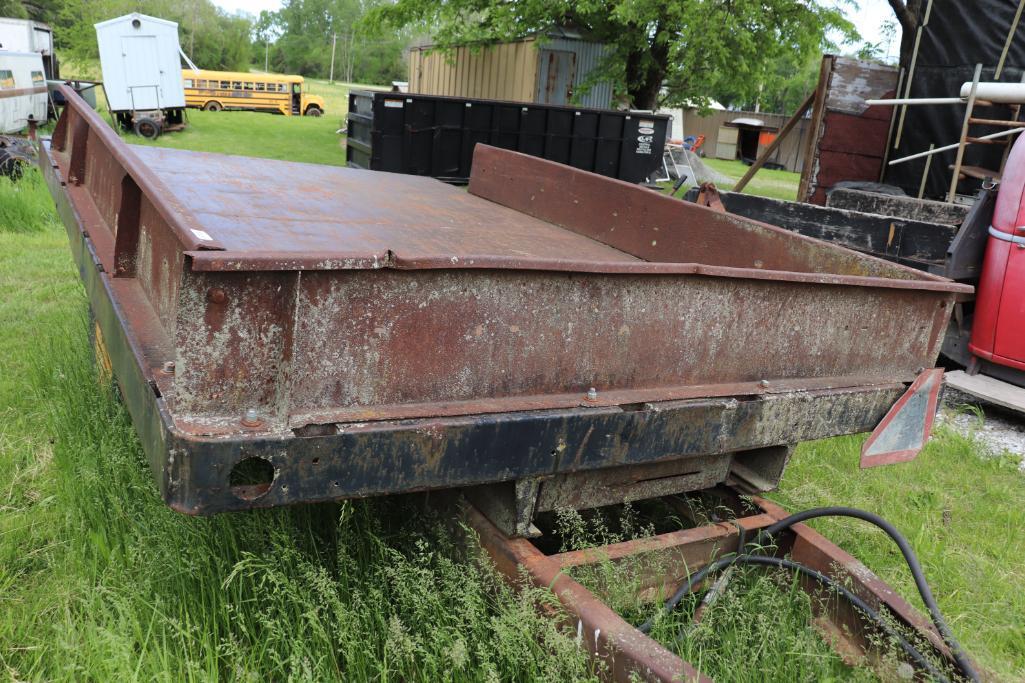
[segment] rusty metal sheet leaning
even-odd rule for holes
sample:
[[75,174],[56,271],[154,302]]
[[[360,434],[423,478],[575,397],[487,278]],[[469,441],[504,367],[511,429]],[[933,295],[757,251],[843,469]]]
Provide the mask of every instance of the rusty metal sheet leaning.
[[[933,366],[955,295],[971,288],[744,219],[689,205],[634,186],[520,154],[478,146],[469,194],[427,178],[126,145],[70,90],[69,104],[39,159],[64,223],[118,379],[165,499],[176,509],[196,514],[299,502],[513,481],[517,478],[737,451],[871,429],[920,369]],[[235,481],[239,466],[256,459],[266,473],[256,488]],[[765,438],[755,440],[737,421],[743,413]],[[712,446],[701,430],[720,435],[723,424],[736,426]],[[690,401],[726,399],[725,406],[698,408]],[[789,401],[784,425],[773,396]]]

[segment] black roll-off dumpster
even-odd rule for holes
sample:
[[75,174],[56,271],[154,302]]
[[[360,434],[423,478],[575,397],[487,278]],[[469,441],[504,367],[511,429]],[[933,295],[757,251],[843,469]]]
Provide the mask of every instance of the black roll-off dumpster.
[[350,167],[434,177],[459,184],[469,180],[474,147],[479,143],[516,151],[632,183],[642,182],[661,167],[670,116],[647,113],[391,92],[351,91],[347,120],[347,162]]

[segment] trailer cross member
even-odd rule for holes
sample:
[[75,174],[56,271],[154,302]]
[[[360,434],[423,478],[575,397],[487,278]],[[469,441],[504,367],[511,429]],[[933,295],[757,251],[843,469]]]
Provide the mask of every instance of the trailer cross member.
[[[616,563],[658,551],[667,558],[662,571],[649,571],[639,580],[643,595],[671,594],[692,574],[722,556],[736,551],[741,534],[747,539],[789,515],[782,507],[760,497],[742,499],[736,489],[722,486],[691,495],[708,498],[740,512],[734,519],[588,549],[546,554],[540,541],[506,536],[482,512],[464,500],[461,518],[472,529],[504,578],[515,586],[526,580],[533,586],[550,589],[562,605],[569,626],[576,629],[580,646],[606,666],[607,677],[616,681],[710,681],[709,677],[619,616],[596,595],[572,578],[569,572],[575,567],[606,562]],[[796,524],[778,536],[775,556],[787,558],[836,580],[903,631],[913,634],[918,645],[931,660],[954,668],[955,658],[932,623],[863,564],[805,524]],[[894,661],[878,649],[878,628],[850,603],[802,578],[801,587],[811,594],[816,626],[847,663],[864,663],[893,678]],[[668,497],[663,500],[685,516],[688,505],[679,497]],[[753,503],[757,509],[743,514],[743,499]],[[917,665],[913,665],[919,675],[923,673]]]

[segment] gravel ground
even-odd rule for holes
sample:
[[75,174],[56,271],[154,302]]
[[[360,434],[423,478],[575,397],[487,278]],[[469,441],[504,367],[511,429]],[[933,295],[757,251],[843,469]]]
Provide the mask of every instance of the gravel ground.
[[[947,387],[945,391],[944,404],[938,419],[940,423],[949,425],[961,433],[973,437],[994,454],[1008,453],[1017,457],[1021,461],[1020,469],[1025,473],[1025,416],[982,402],[977,399]],[[981,415],[967,406],[978,406],[982,411]]]

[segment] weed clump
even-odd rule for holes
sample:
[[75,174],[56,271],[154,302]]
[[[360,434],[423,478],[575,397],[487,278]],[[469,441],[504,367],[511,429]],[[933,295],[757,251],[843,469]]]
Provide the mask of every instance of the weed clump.
[[59,228],[59,223],[52,199],[39,169],[25,164],[21,169],[20,178],[16,180],[0,173],[0,231],[18,233],[30,233]]

